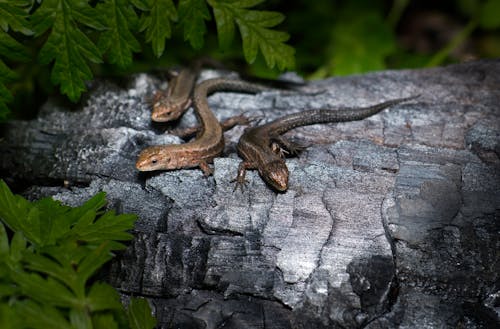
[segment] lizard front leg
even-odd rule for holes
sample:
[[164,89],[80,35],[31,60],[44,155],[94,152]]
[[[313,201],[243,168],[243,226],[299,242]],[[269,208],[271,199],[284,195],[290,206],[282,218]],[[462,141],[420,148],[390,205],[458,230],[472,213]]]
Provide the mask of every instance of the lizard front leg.
[[248,183],[248,182],[245,177],[246,177],[246,170],[249,169],[255,169],[256,167],[254,163],[253,162],[245,161],[241,161],[238,167],[238,172],[236,178],[235,178],[230,182],[235,184],[233,191],[233,192],[237,190],[239,187],[242,193],[244,189]]

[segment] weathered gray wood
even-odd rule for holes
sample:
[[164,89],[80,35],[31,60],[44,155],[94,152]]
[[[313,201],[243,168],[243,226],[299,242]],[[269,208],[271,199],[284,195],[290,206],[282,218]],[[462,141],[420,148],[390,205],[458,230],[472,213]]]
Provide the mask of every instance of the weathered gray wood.
[[[143,99],[162,83],[149,75],[135,76],[125,90],[102,82],[91,92],[85,105],[74,112],[58,108],[49,100],[37,121],[9,123],[2,131],[0,170],[12,184],[20,181],[34,185],[24,193],[32,198],[48,194],[75,206],[101,189],[107,192],[111,208],[140,214],[133,243],[109,268],[108,279],[125,295],[145,295],[154,303],[161,327],[198,328],[421,328],[485,328],[499,324],[500,282],[500,60],[475,62],[425,70],[389,71],[313,82],[304,87],[305,95],[271,92],[254,96],[222,92],[210,97],[210,104],[220,118],[246,111],[271,120],[285,114],[311,108],[370,105],[393,98],[422,94],[418,100],[397,106],[360,122],[303,127],[286,134],[310,147],[298,157],[286,160],[290,170],[290,189],[279,195],[270,190],[255,172],[248,173],[248,190],[234,193],[232,183],[239,161],[233,150],[243,127],[226,133],[227,145],[225,155],[214,162],[215,176],[207,178],[197,169],[139,175],[133,167],[138,152],[147,145],[183,141],[160,133],[164,127],[150,124],[148,106]],[[190,112],[177,125],[186,127],[197,122]],[[54,186],[65,181],[79,185],[68,188]],[[216,74],[206,70],[202,78]]]

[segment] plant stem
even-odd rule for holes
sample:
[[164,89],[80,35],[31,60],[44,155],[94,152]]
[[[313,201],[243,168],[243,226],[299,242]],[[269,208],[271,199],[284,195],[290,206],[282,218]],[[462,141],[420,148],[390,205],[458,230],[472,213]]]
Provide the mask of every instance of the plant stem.
[[465,41],[472,32],[478,25],[477,20],[473,19],[463,29],[452,38],[448,44],[433,56],[425,66],[427,67],[436,66],[442,64],[452,51]]
[[411,0],[394,0],[393,4],[387,16],[387,21],[390,26],[394,29],[399,21],[401,17],[402,13],[405,9],[410,1]]

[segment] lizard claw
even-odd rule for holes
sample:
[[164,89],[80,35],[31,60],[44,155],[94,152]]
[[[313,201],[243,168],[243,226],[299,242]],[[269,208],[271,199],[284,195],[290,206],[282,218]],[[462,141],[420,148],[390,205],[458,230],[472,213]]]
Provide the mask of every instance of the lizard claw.
[[278,155],[282,158],[285,158],[287,154],[291,153],[287,150],[288,149],[283,148],[277,143],[273,142],[271,145],[272,152]]
[[233,194],[238,188],[243,193],[245,189],[246,189],[249,182],[245,179],[239,179],[242,177],[238,177],[236,178],[235,178],[230,181],[231,183],[235,183],[233,190]]

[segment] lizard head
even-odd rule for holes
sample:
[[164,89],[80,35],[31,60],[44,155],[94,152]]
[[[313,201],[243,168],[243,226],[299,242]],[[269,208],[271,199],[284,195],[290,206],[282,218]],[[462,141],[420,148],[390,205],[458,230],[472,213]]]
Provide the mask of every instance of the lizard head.
[[261,171],[261,175],[266,182],[278,191],[282,192],[287,190],[288,186],[288,180],[289,174],[288,169],[285,162],[281,159],[267,163],[266,165]]
[[156,122],[167,122],[172,121],[178,119],[191,104],[191,100],[188,98],[177,98],[172,96],[165,92],[157,91],[154,97],[153,102],[153,110],[151,115],[151,119]]
[[140,171],[144,171],[167,170],[183,168],[189,166],[188,164],[184,163],[181,150],[179,149],[179,145],[163,145],[161,146],[151,146],[145,149],[140,153],[138,158],[136,162],[136,168]]

